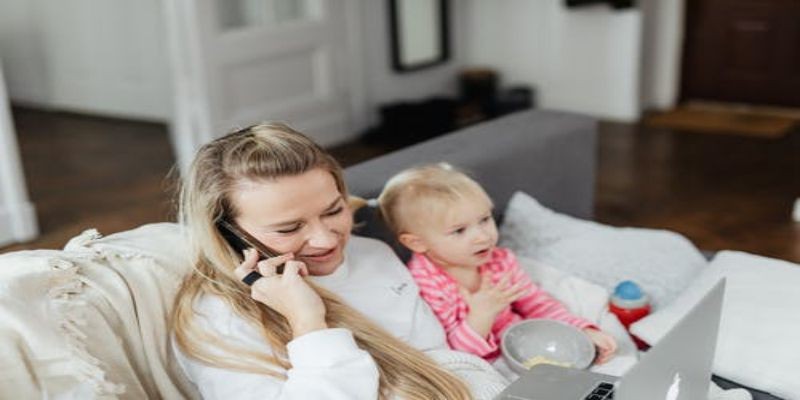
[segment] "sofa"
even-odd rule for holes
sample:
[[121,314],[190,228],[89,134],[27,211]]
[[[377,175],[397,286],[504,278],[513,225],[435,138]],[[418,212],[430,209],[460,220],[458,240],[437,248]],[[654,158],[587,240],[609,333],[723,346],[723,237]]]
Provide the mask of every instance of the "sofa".
[[[147,225],[105,236],[91,228],[70,240],[62,250],[19,251],[0,255],[0,366],[0,398],[119,398],[124,399],[163,398],[167,399],[198,398],[197,392],[181,373],[174,360],[168,337],[167,320],[173,295],[182,276],[191,270],[180,226],[166,222]],[[351,193],[367,198],[376,196],[387,178],[398,170],[411,165],[445,160],[467,171],[483,184],[494,200],[498,221],[503,221],[506,205],[517,190],[525,192],[554,213],[579,220],[592,220],[596,156],[596,122],[590,118],[573,114],[533,110],[478,124],[347,168],[344,174]],[[356,234],[383,239],[404,255],[371,209],[357,212]],[[754,391],[755,399],[780,399]]]

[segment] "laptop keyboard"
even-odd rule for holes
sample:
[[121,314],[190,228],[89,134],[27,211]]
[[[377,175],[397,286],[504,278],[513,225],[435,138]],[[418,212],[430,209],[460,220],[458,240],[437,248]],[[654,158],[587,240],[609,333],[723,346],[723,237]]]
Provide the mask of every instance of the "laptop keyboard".
[[612,383],[604,382],[600,382],[583,400],[609,400],[613,399],[614,391],[614,386]]

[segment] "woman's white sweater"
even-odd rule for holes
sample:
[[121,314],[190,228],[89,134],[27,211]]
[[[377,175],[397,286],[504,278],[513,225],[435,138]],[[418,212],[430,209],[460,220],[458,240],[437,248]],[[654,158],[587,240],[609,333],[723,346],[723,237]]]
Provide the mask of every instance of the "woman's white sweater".
[[[315,282],[339,295],[346,302],[410,345],[429,354],[441,364],[466,380],[477,398],[490,398],[501,390],[507,382],[482,360],[465,354],[448,350],[443,329],[427,305],[419,296],[419,290],[406,268],[388,246],[380,241],[353,236],[345,249],[345,262],[331,275],[312,277]],[[289,361],[292,366],[286,373],[288,378],[284,380],[265,375],[240,372],[212,367],[185,356],[175,347],[179,363],[188,377],[197,387],[205,399],[348,399],[377,399],[378,370],[370,354],[358,347],[350,331],[339,328],[311,332],[293,340],[287,346]],[[229,343],[250,348],[255,352],[270,353],[270,349],[256,328],[234,313],[230,307],[217,297],[205,296],[195,306],[201,326],[222,337]],[[215,344],[209,343],[209,348],[213,349]]]

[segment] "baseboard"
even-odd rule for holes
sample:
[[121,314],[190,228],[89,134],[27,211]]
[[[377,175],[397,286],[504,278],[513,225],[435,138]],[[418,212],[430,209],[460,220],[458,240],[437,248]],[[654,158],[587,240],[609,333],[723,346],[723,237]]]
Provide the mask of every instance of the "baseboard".
[[30,241],[38,236],[38,224],[34,205],[30,202],[0,207],[0,246],[18,242]]

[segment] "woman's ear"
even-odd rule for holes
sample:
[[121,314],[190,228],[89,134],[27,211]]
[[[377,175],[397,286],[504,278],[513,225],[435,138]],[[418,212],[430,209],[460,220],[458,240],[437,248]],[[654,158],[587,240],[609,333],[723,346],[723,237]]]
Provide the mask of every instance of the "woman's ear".
[[426,245],[424,240],[418,236],[411,233],[401,233],[398,237],[399,242],[404,246],[413,252],[418,253],[425,253],[428,249]]

